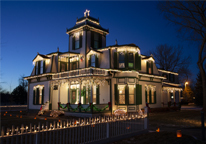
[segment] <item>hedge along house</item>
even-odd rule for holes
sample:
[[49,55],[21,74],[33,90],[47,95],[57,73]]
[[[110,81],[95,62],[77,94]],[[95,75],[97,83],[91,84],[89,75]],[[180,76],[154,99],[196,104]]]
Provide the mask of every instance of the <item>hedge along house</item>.
[[[145,56],[140,53],[140,48],[134,44],[118,45],[117,42],[112,46],[106,46],[106,35],[109,34],[109,30],[101,27],[98,19],[89,16],[89,11],[85,10],[84,17],[77,19],[75,26],[67,30],[66,32],[69,36],[69,48],[68,52],[59,52],[59,49],[55,52],[45,55],[37,53],[37,55],[33,60],[34,68],[30,76],[24,78],[29,81],[28,90],[28,105],[29,109],[40,109],[41,105],[48,101],[49,101],[49,110],[58,109],[63,109],[74,112],[87,112],[91,113],[96,112],[112,113],[115,109],[123,109],[128,112],[134,112],[146,106],[147,102],[151,108],[161,107],[163,102],[175,101],[180,102],[180,93],[181,89],[178,80],[178,74],[176,73],[166,71],[158,70],[155,64],[155,59],[151,56]],[[167,75],[172,78],[168,79]]]

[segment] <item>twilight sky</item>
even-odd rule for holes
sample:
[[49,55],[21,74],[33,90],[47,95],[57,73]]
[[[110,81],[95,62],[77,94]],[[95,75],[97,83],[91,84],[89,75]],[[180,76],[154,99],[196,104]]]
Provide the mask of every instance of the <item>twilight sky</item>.
[[179,37],[175,26],[163,18],[163,16],[157,8],[157,2],[138,2],[140,1],[132,2],[97,2],[93,1],[87,2],[73,2],[69,1],[61,2],[50,1],[46,2],[28,2],[24,1],[20,2],[11,2],[1,1],[1,52],[1,66],[1,84],[4,89],[11,91],[18,85],[18,80],[21,75],[29,76],[31,73],[33,68],[32,61],[39,51],[40,54],[47,54],[51,52],[55,52],[59,46],[60,52],[64,52],[68,51],[68,36],[66,33],[66,28],[70,28],[74,26],[77,18],[83,17],[86,9],[90,10],[90,16],[96,18],[100,18],[100,25],[104,28],[109,28],[109,35],[107,35],[107,46],[116,44],[115,43],[116,38],[119,45],[133,43],[139,46],[142,54],[146,54],[150,49],[154,49],[158,44],[167,44],[175,46],[179,45],[184,47],[184,51],[183,56],[187,55],[191,55],[192,59],[191,69],[195,78],[199,70],[197,66],[198,55],[198,51],[195,44],[191,42],[185,41]]

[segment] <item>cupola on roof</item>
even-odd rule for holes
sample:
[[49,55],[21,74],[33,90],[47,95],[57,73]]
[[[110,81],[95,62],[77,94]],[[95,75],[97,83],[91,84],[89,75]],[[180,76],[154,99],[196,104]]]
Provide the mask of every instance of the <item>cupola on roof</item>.
[[99,17],[98,19],[91,17],[89,13],[90,11],[91,10],[86,10],[84,13],[84,17],[79,18],[78,20],[78,17],[75,25],[75,26],[69,29],[68,28],[66,33],[68,34],[71,33],[76,30],[82,28],[86,26],[97,29],[101,31],[106,34],[110,33],[109,32],[109,30],[101,27],[100,23],[99,22]]

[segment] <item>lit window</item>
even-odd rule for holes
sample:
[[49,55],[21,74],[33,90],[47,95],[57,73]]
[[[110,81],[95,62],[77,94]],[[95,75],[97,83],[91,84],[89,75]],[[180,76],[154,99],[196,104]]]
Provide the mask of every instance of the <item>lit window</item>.
[[93,86],[93,104],[96,104],[96,86]]
[[125,85],[120,85],[118,86],[119,90],[119,104],[125,104]]
[[134,85],[129,85],[129,104],[134,104],[135,103],[134,98]]
[[149,96],[149,89],[147,89],[147,103],[150,103]]
[[119,68],[125,68],[125,54],[123,53],[119,53]]
[[154,90],[152,88],[151,93],[151,103],[154,103]]
[[38,88],[34,88],[33,93],[33,103],[34,105],[38,105],[43,104],[44,90],[44,88],[42,87],[36,87]]

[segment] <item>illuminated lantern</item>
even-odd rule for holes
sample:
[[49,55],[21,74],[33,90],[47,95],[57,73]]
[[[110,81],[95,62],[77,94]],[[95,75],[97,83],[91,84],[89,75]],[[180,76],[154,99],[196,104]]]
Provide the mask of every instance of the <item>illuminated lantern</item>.
[[182,137],[182,135],[181,130],[177,130],[177,137]]
[[19,117],[22,118],[22,115]]
[[20,113],[22,112],[21,110]]
[[59,119],[58,121],[60,122],[62,120]]
[[7,112],[8,111],[4,112],[7,113]]
[[3,115],[6,116],[6,114]]
[[47,118],[46,116],[44,120],[47,120]]
[[36,119],[36,116],[33,118]]
[[17,118],[20,116],[16,115]]
[[161,129],[157,128],[156,132],[160,132],[160,130]]
[[12,114],[9,115],[12,116]]

